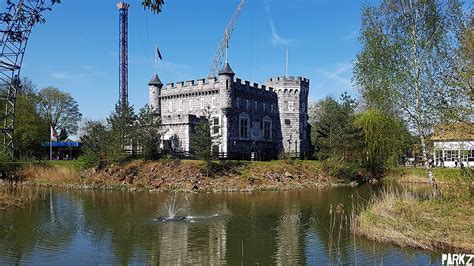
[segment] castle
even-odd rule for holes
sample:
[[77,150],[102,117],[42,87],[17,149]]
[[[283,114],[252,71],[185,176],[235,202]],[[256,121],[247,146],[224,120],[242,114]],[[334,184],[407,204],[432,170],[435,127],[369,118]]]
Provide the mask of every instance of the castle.
[[304,156],[309,152],[310,146],[308,115],[308,102],[309,80],[305,78],[289,76],[270,78],[264,86],[237,78],[227,61],[217,77],[180,82],[164,85],[155,73],[149,83],[149,106],[161,119],[163,130],[161,147],[165,150],[180,152],[192,150],[191,143],[196,124],[202,119],[210,119],[211,133],[219,137],[212,149],[213,153],[219,153],[221,157],[233,158],[258,159],[273,159],[284,153],[300,157]]

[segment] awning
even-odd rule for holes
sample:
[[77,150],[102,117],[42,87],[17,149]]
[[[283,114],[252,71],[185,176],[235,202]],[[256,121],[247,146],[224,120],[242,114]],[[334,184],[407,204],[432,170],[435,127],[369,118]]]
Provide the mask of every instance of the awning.
[[[82,144],[80,142],[76,142],[70,141],[72,142],[52,142],[51,145],[53,147],[80,147]],[[48,147],[50,146],[50,142],[42,142],[41,146],[44,147]]]

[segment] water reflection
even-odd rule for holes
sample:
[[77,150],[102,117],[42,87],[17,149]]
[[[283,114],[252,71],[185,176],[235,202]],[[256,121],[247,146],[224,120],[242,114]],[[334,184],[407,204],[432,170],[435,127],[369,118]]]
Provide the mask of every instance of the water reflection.
[[160,264],[169,264],[173,262],[180,264],[188,262],[188,224],[180,223],[166,223],[162,231],[159,260]]
[[[45,199],[34,206],[0,213],[0,263],[68,264],[75,261],[84,264],[110,263],[115,264],[208,264],[212,265],[233,264],[306,264],[317,265],[330,263],[328,244],[329,206],[343,203],[348,213],[353,200],[351,194],[361,205],[377,188],[346,188],[313,189],[308,191],[214,194],[188,194],[191,220],[163,223],[152,220],[160,214],[169,195],[165,193],[145,193],[89,191],[42,190]],[[340,243],[340,261],[332,262],[367,264],[397,262],[420,264],[437,261],[439,254],[378,244],[359,238],[354,239],[344,230]]]
[[297,204],[292,203],[284,205],[283,209],[283,213],[280,218],[277,226],[275,229],[277,233],[276,241],[277,249],[275,259],[277,264],[282,265],[299,264],[298,261],[301,255],[300,252],[300,222],[300,210]]

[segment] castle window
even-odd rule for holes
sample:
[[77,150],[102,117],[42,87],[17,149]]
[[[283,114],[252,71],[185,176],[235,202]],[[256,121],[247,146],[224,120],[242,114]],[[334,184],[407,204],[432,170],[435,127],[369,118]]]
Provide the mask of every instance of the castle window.
[[258,102],[256,101],[255,100],[254,105],[255,110],[258,110]]
[[290,119],[285,119],[285,125],[289,125],[287,126],[291,125],[291,123]]
[[242,138],[247,139],[249,136],[249,117],[246,113],[239,115],[239,137]]
[[249,109],[249,100],[246,100],[246,109]]
[[220,150],[220,146],[218,145],[213,145],[212,147],[212,151],[213,155],[219,155]]
[[271,113],[275,112],[274,111],[274,106],[275,105],[271,104]]
[[238,97],[236,100],[236,104],[237,108],[240,108],[240,100]]
[[220,121],[218,116],[216,116],[212,118],[212,133],[215,134],[219,134],[220,132]]
[[266,110],[266,105],[267,104],[263,103],[263,112],[267,111]]
[[267,140],[271,140],[272,138],[272,121],[268,119],[265,119],[263,122],[263,127],[264,139]]
[[290,101],[288,103],[288,110],[290,111],[294,111],[294,102]]
[[243,138],[248,138],[248,119],[244,118],[241,118],[240,121],[240,137]]

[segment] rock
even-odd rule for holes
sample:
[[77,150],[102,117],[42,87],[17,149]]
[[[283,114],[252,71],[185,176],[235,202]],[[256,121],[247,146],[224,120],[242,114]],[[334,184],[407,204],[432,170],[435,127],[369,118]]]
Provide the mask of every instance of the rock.
[[199,181],[195,181],[192,188],[194,190],[199,190],[200,181],[199,183]]

